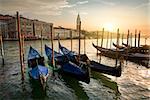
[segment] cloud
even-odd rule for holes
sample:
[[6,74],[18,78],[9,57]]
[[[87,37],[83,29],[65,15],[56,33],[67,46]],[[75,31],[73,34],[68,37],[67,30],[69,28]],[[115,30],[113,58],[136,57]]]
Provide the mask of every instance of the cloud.
[[69,10],[69,14],[70,13],[76,16],[78,13],[81,15],[87,15],[88,13],[83,11],[77,12],[79,11],[73,10]]
[[61,6],[60,8],[71,8],[76,6],[81,5],[88,3],[88,1],[79,1],[74,4],[69,4]]
[[76,6],[76,4],[71,4],[73,5],[65,5],[59,7],[61,8],[71,8]]
[[88,1],[78,1],[77,4],[81,4],[79,5],[84,4],[88,3]]
[[150,7],[150,2],[146,3],[143,3],[133,8],[133,9],[137,9],[145,7],[148,7],[146,8]]
[[105,5],[112,6],[116,5],[114,4],[116,3],[104,0],[100,0],[101,3]]
[[29,15],[29,12],[32,16],[32,14],[39,15],[60,15],[62,10],[63,10],[64,7],[68,7],[70,6],[67,0],[0,0],[0,5],[1,3],[0,10],[1,8],[0,13],[9,14],[13,14],[17,11],[19,11],[24,14],[28,13]]

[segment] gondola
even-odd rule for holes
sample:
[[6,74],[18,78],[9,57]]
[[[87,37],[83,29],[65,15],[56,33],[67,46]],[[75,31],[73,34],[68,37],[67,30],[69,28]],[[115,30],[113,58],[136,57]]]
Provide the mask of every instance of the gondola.
[[[118,55],[118,58],[122,57],[123,59],[131,61],[136,63],[141,64],[146,67],[150,66],[147,64],[147,63],[150,59],[150,55],[148,54],[138,52],[134,52],[133,50],[134,49],[128,46],[126,49],[120,49],[117,51],[114,49],[110,49],[102,48],[93,44],[93,48],[94,47],[101,52],[101,55],[111,58],[116,59],[117,56],[113,56],[116,55]],[[143,63],[143,61],[146,62],[146,64]]]
[[[69,59],[65,56],[55,51],[54,50],[54,55],[55,65],[60,65],[61,67],[61,69],[60,74],[64,75],[63,74],[72,76],[73,77],[80,81],[82,81],[86,83],[89,83],[90,81],[89,72],[85,66],[83,65],[80,66],[80,67],[72,62],[68,60]],[[49,61],[51,62],[52,58],[51,60],[52,56],[51,58],[52,54],[52,49],[46,45],[45,46],[45,51]]]
[[122,44],[127,48],[128,46],[128,52],[133,53],[137,53],[146,54],[150,54],[150,45],[142,45],[138,47],[131,46],[124,43]]
[[119,49],[125,49],[125,47],[123,46],[117,45],[114,43],[113,42],[113,46]]
[[28,66],[29,70],[28,72],[30,79],[31,82],[37,84],[41,87],[42,87],[43,90],[45,90],[46,86],[47,78],[48,80],[49,71],[47,67],[45,66],[44,61],[44,57],[41,57],[39,53],[36,51],[38,50],[36,50],[30,46],[29,52],[28,55]]
[[[98,63],[94,61],[90,61],[87,57],[83,57],[85,58],[81,58],[85,60],[85,59],[90,62],[88,63],[91,65],[89,65],[91,69],[91,70],[103,73],[118,77],[122,76],[121,75],[121,63],[119,66],[115,67],[108,66]],[[67,49],[68,48],[63,47],[59,42],[59,47],[61,51],[62,51],[64,55],[66,55],[70,57],[72,57],[72,55],[70,55],[74,53],[71,53],[72,52]]]

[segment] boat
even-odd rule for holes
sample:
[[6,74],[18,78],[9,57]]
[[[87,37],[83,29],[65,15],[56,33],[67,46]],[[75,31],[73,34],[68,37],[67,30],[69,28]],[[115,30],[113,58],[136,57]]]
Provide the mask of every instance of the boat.
[[[65,47],[60,44],[60,41],[59,44],[59,48],[62,55],[66,56],[68,60],[77,64],[79,64],[78,58],[79,56],[76,52],[72,51],[71,51]],[[88,58],[86,55],[87,54],[81,54],[80,57],[80,61],[83,62],[87,62]]]
[[117,56],[113,56],[115,55],[119,55],[118,56],[118,58],[122,58],[121,57],[125,60],[128,60],[134,62],[138,64],[140,64],[146,67],[147,67],[150,65],[146,62],[149,62],[150,58],[150,55],[148,54],[137,52],[133,52],[133,48],[132,48],[128,46],[129,48],[130,49],[126,48],[128,49],[119,49],[117,52],[116,49],[112,49],[102,48],[93,44],[93,48],[94,47],[98,50],[99,50],[101,55],[105,56],[110,58],[117,59]]
[[[89,65],[91,69],[91,70],[103,73],[118,77],[122,76],[121,75],[121,63],[119,66],[113,67],[104,65],[94,61],[89,60],[89,58],[87,57],[83,57],[85,58],[80,58],[82,59],[80,60],[89,61],[89,64],[91,65]],[[71,58],[73,56],[70,54],[75,54],[70,52],[72,51],[69,51],[67,48],[63,47],[59,42],[59,47],[63,54],[65,55],[65,54],[70,57],[67,58]],[[75,58],[74,60],[76,60]]]
[[29,70],[28,73],[30,78],[30,82],[31,81],[35,83],[38,83],[41,87],[42,85],[42,87],[44,91],[46,87],[47,78],[48,80],[49,72],[48,67],[45,66],[44,61],[44,57],[41,57],[39,53],[36,51],[38,50],[36,50],[30,46],[29,52],[28,55],[28,66]]
[[122,68],[121,67],[121,62],[119,66],[115,67],[108,66],[103,64],[101,64],[95,61],[90,61],[90,66],[91,70],[99,72],[110,75],[118,77],[122,76],[121,75]]
[[116,45],[114,42],[113,45],[114,46],[119,49],[125,49],[125,47],[124,46]]
[[[64,75],[63,74],[72,76],[73,77],[80,81],[82,81],[86,83],[89,83],[90,81],[89,72],[85,65],[81,65],[79,66],[72,62],[68,60],[68,58],[60,53],[59,53],[55,51],[54,52],[54,58],[56,65],[61,66],[61,69],[60,74]],[[52,54],[52,49],[46,45],[45,46],[45,51],[49,61],[51,62],[52,58],[51,60],[52,56],[51,58]]]
[[[124,49],[119,49],[117,52],[116,49],[111,49],[103,48],[99,46],[94,45],[94,43],[92,43],[93,47],[95,47],[99,52],[100,50],[100,55],[102,55],[110,58],[117,59],[117,57],[119,57],[119,58],[123,56],[121,54],[125,53]],[[117,55],[119,56],[115,56],[116,55]]]

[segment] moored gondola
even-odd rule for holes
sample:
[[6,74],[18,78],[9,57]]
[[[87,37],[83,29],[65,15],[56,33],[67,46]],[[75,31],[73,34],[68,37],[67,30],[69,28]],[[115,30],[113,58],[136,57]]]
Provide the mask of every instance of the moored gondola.
[[[90,82],[89,72],[86,67],[86,66],[83,65],[79,66],[74,63],[70,61],[69,61],[67,57],[55,51],[54,52],[54,57],[55,63],[56,65],[60,65],[61,66],[61,70],[60,72],[62,75],[65,74],[69,75],[75,78],[80,81],[82,81],[88,83]],[[52,49],[46,45],[45,46],[45,51],[49,61],[51,62],[52,58],[51,60],[52,53]]]
[[[84,56],[81,57],[81,61],[85,61],[83,62],[88,61],[86,62],[90,64],[89,65],[91,69],[91,70],[103,73],[108,74],[114,76],[120,77],[121,75],[121,63],[120,65],[115,67],[107,66],[103,64],[97,63],[99,62],[91,61],[90,61],[88,57],[84,55]],[[62,53],[63,51],[63,54],[68,56],[71,57],[74,55],[70,55],[74,53],[70,53],[72,52],[67,49],[68,48],[63,47],[59,42],[59,47],[61,51]],[[75,58],[74,61],[76,60]],[[75,54],[74,56],[76,56]]]
[[28,66],[29,70],[28,72],[30,79],[31,82],[38,84],[38,85],[41,89],[41,86],[44,91],[46,87],[47,78],[48,80],[49,71],[47,67],[45,66],[44,61],[44,57],[41,57],[39,53],[34,48],[30,47],[28,57]]

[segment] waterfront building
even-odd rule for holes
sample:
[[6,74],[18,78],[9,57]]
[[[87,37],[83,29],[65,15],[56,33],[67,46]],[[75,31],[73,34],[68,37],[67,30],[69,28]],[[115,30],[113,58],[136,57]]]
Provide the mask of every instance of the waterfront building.
[[34,28],[33,32],[36,37],[41,38],[41,34],[42,36],[42,37],[47,39],[48,38],[49,38],[51,31],[50,27],[54,26],[53,25],[52,23],[48,23],[41,21],[37,20],[33,20],[33,30]]
[[20,23],[21,33],[24,34],[24,37],[25,39],[30,38],[28,39],[33,38],[34,38],[33,27],[33,21],[30,19],[24,17],[20,17]]
[[54,27],[55,39],[59,38],[58,37],[58,32],[59,34],[60,39],[69,39],[71,36],[71,32],[72,34],[72,38],[77,38],[78,34],[77,36],[77,31],[75,29],[67,28],[65,28],[60,26],[58,27]]
[[[20,16],[20,29],[22,34],[24,34],[24,38],[27,39],[36,39],[41,37],[42,34],[43,38],[49,38],[50,35],[49,35],[51,32],[50,27],[54,26],[52,25],[54,24],[45,22],[42,21],[29,19],[24,17]],[[17,25],[17,21],[16,16],[5,15],[1,15],[0,13],[0,24],[1,28],[0,26],[1,32],[2,34],[4,39],[18,39]]]
[[1,33],[3,38],[8,38],[8,26],[6,22],[0,22],[0,35]]

